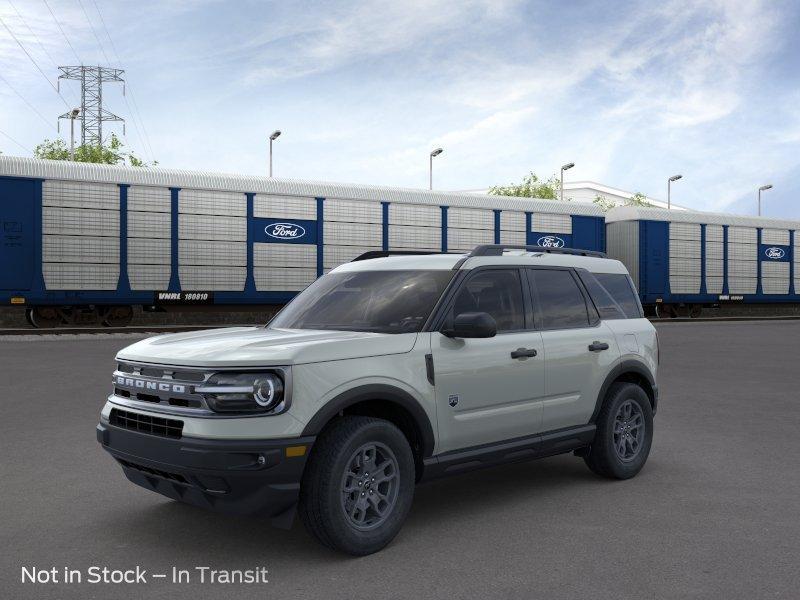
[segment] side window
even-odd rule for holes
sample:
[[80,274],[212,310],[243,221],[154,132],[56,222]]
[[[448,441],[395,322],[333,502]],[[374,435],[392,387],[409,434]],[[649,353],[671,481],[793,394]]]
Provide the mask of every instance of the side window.
[[532,293],[538,305],[542,320],[541,326],[545,329],[586,327],[590,325],[588,312],[585,299],[577,283],[569,271],[561,270],[533,269],[529,271],[532,288]]
[[596,278],[596,274],[591,273],[587,271],[578,271],[579,277],[584,284],[601,318],[606,320],[613,319],[623,319],[627,318],[624,310],[605,288]]
[[524,304],[520,277],[518,270],[504,269],[494,269],[478,272],[470,277],[458,292],[453,307],[446,322],[451,323],[458,314],[468,312],[486,312],[496,320],[498,332],[520,330],[525,329]]
[[622,310],[627,318],[639,318],[643,317],[643,313],[639,299],[635,292],[634,286],[628,275],[624,274],[594,273],[594,275]]

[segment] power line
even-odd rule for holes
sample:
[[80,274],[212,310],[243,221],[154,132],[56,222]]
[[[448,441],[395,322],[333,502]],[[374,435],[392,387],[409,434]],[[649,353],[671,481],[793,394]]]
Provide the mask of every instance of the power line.
[[19,142],[11,136],[3,131],[4,130],[0,130],[0,134],[4,136],[10,140],[18,146],[27,152],[32,153],[30,154],[34,153],[30,149]]
[[[56,69],[58,69],[58,65],[46,48],[39,37],[30,26],[17,8],[11,0],[7,0],[9,4],[32,36],[36,41],[41,49]],[[74,91],[72,91],[74,98],[79,101]]]
[[83,62],[75,50],[60,23],[55,14],[51,8],[47,0],[43,0],[43,1],[60,31],[66,42],[72,51],[77,60],[80,65],[83,65]]
[[0,16],[0,24],[2,24],[6,30],[17,43],[36,68],[56,93],[68,109],[71,108],[69,104],[60,93],[57,88],[47,76],[36,61],[2,18]]
[[[141,142],[146,146],[144,150],[149,153],[150,160],[154,161],[154,155],[153,151],[144,121],[139,110],[132,87],[127,81],[128,89],[130,90],[132,103],[135,110],[131,109],[131,105],[128,103],[126,95],[123,95],[124,100],[133,119],[134,128]],[[111,48],[121,68],[122,62],[118,51],[96,0],[92,0],[101,22],[102,26],[111,45]],[[141,133],[137,124],[137,119],[141,126]]]
[[32,104],[18,91],[14,87],[1,73],[0,75],[0,79],[34,112],[50,127],[56,129],[48,119]]
[[77,0],[78,3],[85,17],[103,55],[106,60],[106,64],[110,66],[111,63],[100,39],[96,32],[91,20],[81,0]]

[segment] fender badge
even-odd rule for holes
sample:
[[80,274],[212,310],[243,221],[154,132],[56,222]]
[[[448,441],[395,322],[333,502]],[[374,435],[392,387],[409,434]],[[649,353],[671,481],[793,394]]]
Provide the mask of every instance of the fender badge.
[[455,407],[458,404],[459,400],[459,395],[454,394],[449,396],[448,402],[451,407]]

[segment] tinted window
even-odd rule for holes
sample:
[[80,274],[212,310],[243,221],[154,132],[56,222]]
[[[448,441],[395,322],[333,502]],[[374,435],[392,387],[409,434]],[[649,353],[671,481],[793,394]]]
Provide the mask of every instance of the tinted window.
[[572,275],[569,271],[561,270],[541,270],[537,269],[529,271],[532,283],[534,296],[537,300],[539,309],[542,319],[542,327],[546,329],[585,327],[589,326],[589,317],[584,297]]
[[620,274],[594,273],[594,276],[608,292],[622,310],[627,318],[641,318],[643,315],[638,297],[635,292],[633,284],[627,274]]
[[453,271],[396,271],[370,271],[330,273],[318,279],[301,293],[280,312],[270,324],[270,328],[309,329],[325,329],[390,333],[418,332],[426,321],[438,299],[453,276]]
[[586,287],[592,300],[602,319],[623,319],[627,318],[624,311],[600,282],[596,278],[595,274],[585,271],[578,271],[578,275]]
[[465,312],[486,312],[496,320],[498,332],[525,329],[523,294],[518,270],[487,270],[472,275],[462,287],[457,294],[453,308],[448,317],[446,325],[450,326],[454,317]]

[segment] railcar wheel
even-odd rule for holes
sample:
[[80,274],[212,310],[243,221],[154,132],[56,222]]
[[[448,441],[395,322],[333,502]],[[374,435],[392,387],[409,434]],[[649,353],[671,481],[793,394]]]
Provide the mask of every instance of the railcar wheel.
[[102,324],[109,327],[125,327],[131,323],[133,316],[133,310],[131,306],[111,306],[106,309],[102,316]]
[[701,316],[702,312],[702,305],[698,304],[692,304],[689,310],[689,317],[692,318],[698,318]]
[[62,323],[62,319],[58,309],[54,307],[34,307],[29,309],[28,320],[34,328],[53,328],[57,327]]

